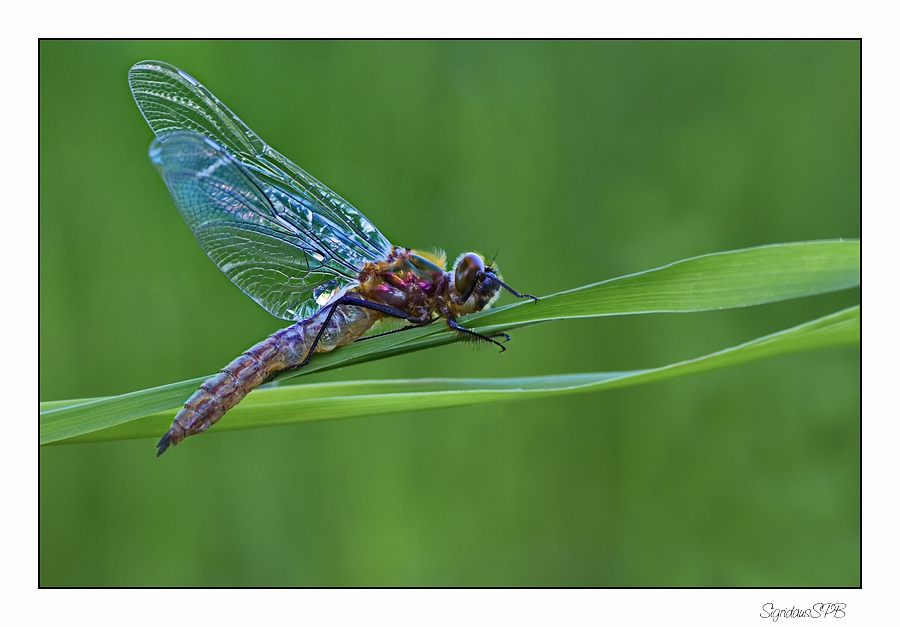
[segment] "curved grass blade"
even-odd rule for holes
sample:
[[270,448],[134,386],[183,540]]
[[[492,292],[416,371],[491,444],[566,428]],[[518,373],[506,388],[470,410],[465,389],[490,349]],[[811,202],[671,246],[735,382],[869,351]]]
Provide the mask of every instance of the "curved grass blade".
[[[860,241],[829,240],[772,245],[700,256],[673,263],[663,267],[613,279],[544,297],[538,303],[522,302],[466,317],[463,324],[484,333],[506,331],[541,322],[560,319],[661,312],[689,312],[750,306],[855,287],[860,283]],[[73,403],[41,404],[40,439],[42,444],[112,427],[150,414],[178,407],[207,377],[198,378],[118,396]],[[459,339],[443,325],[437,324],[356,343],[328,353],[316,355],[305,368],[287,374],[282,379],[364,362],[450,343]]]
[[[507,331],[551,320],[654,313],[685,313],[752,306],[858,287],[860,283],[860,240],[824,240],[771,245],[704,255],[680,261],[658,268],[612,279],[543,297],[539,302],[524,301],[471,315],[464,319],[465,325],[482,333]],[[317,356],[305,369],[288,373],[286,378],[346,366],[451,343],[459,338],[441,324],[355,344],[334,352]]]
[[[217,423],[211,430],[229,430],[448,407],[580,393],[647,383],[736,365],[768,357],[811,349],[857,343],[860,335],[860,307],[856,306],[810,322],[697,358],[656,368],[629,372],[588,373],[500,379],[443,379],[362,381],[274,387],[258,390],[229,412],[228,419]],[[60,442],[81,442],[156,437],[171,424],[175,412],[169,410],[68,439],[54,439]]]

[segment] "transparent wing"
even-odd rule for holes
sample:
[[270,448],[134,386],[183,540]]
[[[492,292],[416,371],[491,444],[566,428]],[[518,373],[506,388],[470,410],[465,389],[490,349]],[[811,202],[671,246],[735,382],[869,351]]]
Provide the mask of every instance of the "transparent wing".
[[[234,283],[273,315],[287,319],[301,319],[314,313],[334,289],[355,285],[358,267],[328,255],[329,248],[335,245],[334,237],[340,237],[312,211],[304,207],[304,201],[285,194],[261,181],[217,143],[193,131],[180,131],[165,135],[151,144],[150,156],[165,181],[176,205],[205,252]],[[305,210],[304,223],[297,219]]]
[[[276,316],[292,318],[291,311],[312,313],[318,306],[313,302],[298,308],[295,297],[299,290],[312,297],[326,274],[344,284],[351,269],[358,272],[366,261],[383,259],[392,246],[367,218],[346,201],[264,142],[208,90],[187,74],[172,65],[157,61],[144,61],[134,65],[129,72],[129,85],[140,110],[162,146],[177,138],[183,150],[192,142],[197,145],[193,152],[201,152],[198,141],[184,139],[178,131],[192,131],[212,140],[221,151],[234,157],[226,169],[231,174],[230,185],[237,188],[238,181],[251,180],[261,195],[249,206],[262,210],[264,200],[268,201],[268,216],[277,216],[277,223],[292,234],[281,238],[284,246],[293,247],[300,260],[282,261],[276,274],[269,274],[271,268],[264,267],[262,253],[254,248],[256,242],[240,230],[244,213],[227,217],[235,251],[240,250],[242,266],[249,269],[258,259],[261,271],[273,282],[261,288],[248,281],[240,281],[214,257],[216,264],[245,292]],[[165,170],[176,172],[179,180],[186,179],[189,174],[182,164],[174,164],[174,151],[153,149]],[[189,224],[190,216],[204,213],[193,205],[178,205]],[[299,275],[287,275],[288,270],[295,271],[303,267],[318,268]],[[324,259],[307,266],[312,250]],[[274,295],[280,288],[285,292],[280,303]],[[281,251],[284,260],[290,258],[290,247]],[[245,230],[252,231],[250,224],[257,224],[250,219]],[[226,238],[224,230],[216,238]]]

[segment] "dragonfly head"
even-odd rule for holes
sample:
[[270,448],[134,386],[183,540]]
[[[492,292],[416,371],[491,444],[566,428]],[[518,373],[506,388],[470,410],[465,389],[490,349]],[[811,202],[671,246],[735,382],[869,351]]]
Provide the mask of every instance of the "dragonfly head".
[[477,312],[489,306],[499,295],[501,284],[491,278],[499,278],[499,271],[492,265],[486,265],[483,257],[479,253],[469,252],[460,256],[454,264],[452,289],[454,293],[454,299],[459,305],[459,314],[465,314]]

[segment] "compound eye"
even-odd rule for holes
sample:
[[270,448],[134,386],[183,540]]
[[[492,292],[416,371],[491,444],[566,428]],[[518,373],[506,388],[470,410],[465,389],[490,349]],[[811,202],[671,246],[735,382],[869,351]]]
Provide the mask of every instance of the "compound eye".
[[457,260],[454,276],[454,287],[459,294],[465,294],[471,289],[472,283],[485,269],[483,258],[477,254],[469,252],[463,255]]

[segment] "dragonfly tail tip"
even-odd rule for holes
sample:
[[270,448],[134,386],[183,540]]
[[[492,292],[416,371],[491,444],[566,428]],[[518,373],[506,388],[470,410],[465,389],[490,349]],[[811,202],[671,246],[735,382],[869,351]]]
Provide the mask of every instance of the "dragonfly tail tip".
[[156,445],[158,449],[156,456],[158,457],[162,455],[166,451],[170,444],[169,433],[167,432],[159,441]]

